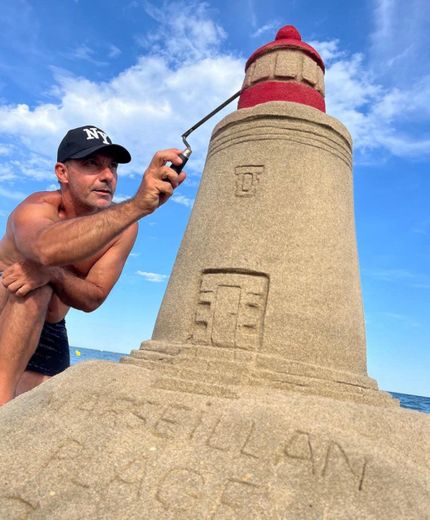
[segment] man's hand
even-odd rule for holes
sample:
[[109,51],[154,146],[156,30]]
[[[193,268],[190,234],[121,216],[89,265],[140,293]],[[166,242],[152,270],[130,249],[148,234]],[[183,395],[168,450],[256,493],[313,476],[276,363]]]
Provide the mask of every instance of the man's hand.
[[29,260],[15,263],[8,267],[3,273],[1,280],[2,284],[6,287],[8,291],[20,297],[24,297],[33,290],[48,284],[51,278],[51,269],[42,266]]
[[151,213],[158,207],[168,200],[174,191],[185,179],[186,175],[183,171],[179,175],[165,164],[169,161],[176,165],[182,164],[182,160],[178,157],[182,150],[176,149],[168,149],[156,153],[144,174],[141,184],[134,198],[135,203],[146,212]]

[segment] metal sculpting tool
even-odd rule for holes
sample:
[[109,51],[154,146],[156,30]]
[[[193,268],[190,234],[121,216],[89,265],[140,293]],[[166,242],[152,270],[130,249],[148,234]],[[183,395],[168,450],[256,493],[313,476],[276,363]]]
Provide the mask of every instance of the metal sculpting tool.
[[242,90],[241,89],[208,114],[195,124],[189,129],[181,136],[184,143],[186,147],[179,155],[183,162],[179,165],[170,165],[170,168],[177,172],[179,174],[182,170],[189,158],[192,152],[192,150],[189,144],[186,139],[191,133],[203,124],[235,99],[241,94]]

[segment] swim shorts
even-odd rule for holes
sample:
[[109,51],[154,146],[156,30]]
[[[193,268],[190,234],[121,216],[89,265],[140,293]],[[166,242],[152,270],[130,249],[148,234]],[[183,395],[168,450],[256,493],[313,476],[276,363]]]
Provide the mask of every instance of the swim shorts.
[[[43,327],[38,345],[27,366],[26,370],[38,372],[48,376],[53,376],[63,371],[70,366],[70,356],[67,332],[64,319],[54,324],[45,322]],[[0,279],[3,274],[0,270]]]
[[56,323],[45,323],[43,327],[38,345],[27,366],[26,370],[34,371],[49,376],[53,376],[63,371],[70,366],[70,356],[67,332],[64,319]]

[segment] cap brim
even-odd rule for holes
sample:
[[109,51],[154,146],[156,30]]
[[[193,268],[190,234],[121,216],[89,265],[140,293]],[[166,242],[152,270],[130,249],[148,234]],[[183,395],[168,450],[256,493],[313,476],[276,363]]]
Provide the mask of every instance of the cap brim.
[[129,163],[131,160],[131,155],[123,146],[115,144],[110,144],[104,145],[95,146],[91,148],[87,148],[81,152],[76,153],[71,156],[67,159],[82,159],[91,155],[97,152],[106,152],[116,159],[118,163]]

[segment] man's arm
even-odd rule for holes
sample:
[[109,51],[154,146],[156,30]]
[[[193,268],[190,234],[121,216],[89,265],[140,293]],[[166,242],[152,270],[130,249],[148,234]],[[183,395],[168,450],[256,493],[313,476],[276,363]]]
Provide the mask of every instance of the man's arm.
[[120,237],[103,255],[92,267],[85,277],[81,277],[65,269],[58,267],[51,268],[51,277],[50,284],[53,288],[56,294],[63,303],[74,308],[87,312],[91,312],[100,306],[104,301],[117,281],[135,241],[137,233],[137,224],[133,224]]
[[86,276],[81,276],[65,268],[57,267],[44,267],[30,261],[26,261],[14,264],[5,270],[2,280],[3,285],[10,291],[21,297],[25,296],[33,290],[49,283],[58,297],[64,304],[86,312],[91,312],[101,305],[120,276],[122,269],[135,241],[137,233],[137,224],[133,224],[119,238],[92,267]]
[[172,149],[156,153],[144,175],[136,195],[131,199],[91,215],[58,221],[55,209],[49,204],[23,204],[14,211],[13,230],[17,247],[24,257],[46,266],[59,266],[71,264],[89,257],[96,253],[133,223],[152,212],[169,198],[175,188],[185,180],[185,173],[178,174],[166,165],[168,160],[177,165],[182,162],[178,156],[180,150]]

